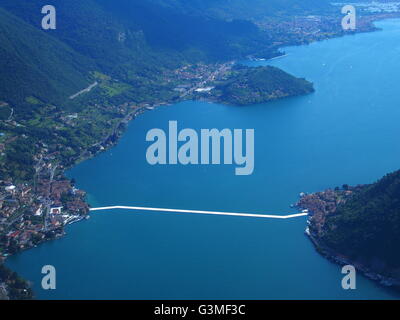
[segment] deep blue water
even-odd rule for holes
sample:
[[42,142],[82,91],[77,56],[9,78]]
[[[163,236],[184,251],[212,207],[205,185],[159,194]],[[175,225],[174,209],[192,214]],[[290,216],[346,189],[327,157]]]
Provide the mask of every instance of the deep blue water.
[[[91,160],[84,162],[68,173],[78,181],[78,186],[88,192],[92,205],[129,205],[280,214],[296,212],[288,207],[297,200],[299,192],[312,192],[345,184],[371,183],[386,173],[400,168],[400,150],[399,145],[400,93],[400,20],[391,20],[377,23],[384,31],[334,39],[299,47],[286,48],[288,56],[268,62],[259,62],[250,64],[271,64],[282,68],[286,71],[314,82],[317,91],[313,94],[250,107],[236,107],[198,102],[186,102],[148,112],[131,123],[129,129],[116,147]],[[306,218],[283,221],[251,218],[123,212],[116,210],[93,214],[90,220],[67,227],[68,235],[60,240],[47,243],[9,259],[8,265],[33,282],[38,297],[45,299],[104,299],[108,298],[131,299],[341,299],[378,299],[399,298],[392,291],[381,287],[359,275],[357,279],[357,290],[347,292],[341,288],[341,268],[318,255],[304,233]],[[167,128],[169,120],[177,120],[180,128],[255,128],[255,173],[250,176],[234,176],[234,166],[149,166],[145,158],[146,147],[145,134],[152,128]],[[45,291],[40,288],[41,266],[53,264],[57,270],[57,291]]]

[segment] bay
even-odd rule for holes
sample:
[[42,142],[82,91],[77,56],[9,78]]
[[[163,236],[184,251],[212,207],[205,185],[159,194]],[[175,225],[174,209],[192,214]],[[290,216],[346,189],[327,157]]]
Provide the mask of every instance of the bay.
[[[400,19],[377,22],[382,31],[332,39],[303,46],[285,48],[287,56],[269,61],[245,63],[253,66],[271,64],[297,76],[306,78],[314,83],[316,90],[314,94],[246,107],[237,107],[194,101],[185,102],[147,112],[133,121],[117,146],[93,159],[80,164],[67,174],[76,179],[79,187],[87,191],[92,206],[123,205],[276,214],[296,213],[289,206],[297,201],[300,192],[313,192],[346,184],[352,185],[373,182],[388,172],[399,169],[400,103],[399,87]],[[113,210],[93,214],[91,219],[68,227],[67,236],[9,258],[6,264],[32,282],[38,299],[399,299],[398,294],[359,275],[356,290],[343,290],[341,286],[341,268],[320,256],[304,234],[306,219],[279,220],[163,213],[134,213],[129,211]],[[180,128],[255,129],[255,171],[251,176],[235,176],[233,166],[150,166],[146,160],[146,149],[149,145],[145,140],[147,131],[157,127],[166,130],[170,120],[177,120]],[[41,267],[48,264],[57,268],[57,289],[52,291],[41,290]]]

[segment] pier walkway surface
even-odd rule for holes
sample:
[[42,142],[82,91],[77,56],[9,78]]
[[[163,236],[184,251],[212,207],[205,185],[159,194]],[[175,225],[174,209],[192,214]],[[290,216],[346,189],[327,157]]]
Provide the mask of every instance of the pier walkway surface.
[[307,212],[285,215],[271,215],[263,214],[241,213],[224,212],[210,211],[192,210],[176,209],[156,208],[146,207],[124,206],[108,206],[110,207],[105,207],[91,208],[90,211],[100,211],[120,209],[124,210],[141,211],[165,212],[168,213],[184,213],[193,214],[216,215],[234,216],[245,217],[262,218],[271,219],[288,219],[300,217],[309,215]]

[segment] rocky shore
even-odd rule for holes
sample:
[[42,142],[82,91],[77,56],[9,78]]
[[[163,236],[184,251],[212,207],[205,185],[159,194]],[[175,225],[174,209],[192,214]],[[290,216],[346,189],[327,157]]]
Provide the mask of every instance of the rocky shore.
[[324,191],[311,194],[301,194],[301,198],[295,206],[303,210],[308,210],[309,214],[307,222],[307,226],[305,233],[313,243],[317,251],[323,256],[329,260],[340,265],[352,265],[366,277],[377,282],[382,285],[389,287],[400,288],[400,278],[389,276],[380,272],[377,266],[361,259],[356,260],[352,258],[334,250],[325,244],[323,238],[325,231],[327,217],[335,215],[338,207],[343,204],[355,194],[365,187],[361,185],[354,187],[350,187],[345,184],[342,188],[330,189]]
[[[116,144],[124,131],[128,122],[146,110],[150,110],[158,105],[144,103],[133,108],[123,116],[121,120],[110,129],[108,134],[99,141],[83,152],[77,158],[73,158],[66,164],[57,167],[56,163],[61,162],[59,154],[43,152],[43,157],[37,157],[35,167],[38,179],[35,188],[43,188],[42,192],[33,190],[32,186],[23,184],[15,185],[10,181],[4,181],[3,189],[4,199],[0,199],[7,210],[7,215],[4,219],[4,251],[0,252],[5,256],[34,247],[42,242],[58,238],[64,235],[64,226],[87,216],[89,207],[85,200],[85,195],[83,191],[75,189],[73,185],[64,175],[64,171],[79,162],[93,157]],[[331,190],[317,194],[303,196],[298,206],[309,210],[312,215],[309,220],[309,236],[320,252],[338,263],[345,264],[349,263],[343,255],[329,251],[321,242],[318,230],[322,232],[326,216],[335,212],[337,206],[349,196],[353,190]],[[12,299],[16,297],[9,294],[14,285],[20,282],[8,277],[0,278],[0,299],[8,295]],[[387,285],[393,285],[394,281],[371,272],[361,264],[357,267],[361,272],[364,268],[366,275]],[[74,120],[78,115],[67,115],[65,122],[72,122],[71,126],[75,126]],[[30,212],[20,211],[20,208],[31,208]],[[118,106],[118,109],[128,109],[128,105]],[[48,149],[47,145],[41,144],[41,149]],[[64,206],[62,213],[56,209]],[[58,172],[52,180],[56,167]],[[194,86],[198,89],[203,86]],[[46,217],[40,221],[40,217]],[[61,145],[56,147],[62,149]],[[172,103],[170,100],[165,103]]]

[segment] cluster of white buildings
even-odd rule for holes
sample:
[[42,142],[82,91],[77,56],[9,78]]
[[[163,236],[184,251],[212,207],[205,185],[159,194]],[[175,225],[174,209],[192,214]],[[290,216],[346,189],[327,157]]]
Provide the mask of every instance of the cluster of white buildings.
[[373,1],[369,2],[365,2],[347,3],[332,3],[332,5],[338,6],[342,6],[350,4],[357,8],[358,8],[365,12],[374,13],[393,13],[400,12],[400,2],[382,2]]

